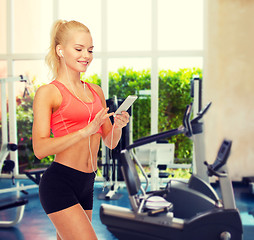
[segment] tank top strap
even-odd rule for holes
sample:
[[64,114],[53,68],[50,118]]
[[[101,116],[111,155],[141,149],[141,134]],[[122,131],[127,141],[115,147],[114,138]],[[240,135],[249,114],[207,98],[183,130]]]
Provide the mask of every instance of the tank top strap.
[[99,99],[101,103],[101,100],[98,94],[91,85],[90,83],[84,82],[85,85],[88,86],[88,87],[93,94],[95,98]]
[[67,88],[60,82],[56,80],[53,81],[49,84],[51,84],[55,85],[58,89],[62,97],[62,102],[61,107],[63,107],[63,105],[67,104],[67,103],[70,99],[70,95]]
[[96,92],[91,85],[92,84],[90,84],[86,82],[84,82],[85,86],[87,86],[89,89],[93,94],[93,96]]
[[62,95],[62,91],[66,90],[65,86],[63,84],[56,80],[53,81],[49,84],[52,84],[56,86],[59,90],[61,93]]

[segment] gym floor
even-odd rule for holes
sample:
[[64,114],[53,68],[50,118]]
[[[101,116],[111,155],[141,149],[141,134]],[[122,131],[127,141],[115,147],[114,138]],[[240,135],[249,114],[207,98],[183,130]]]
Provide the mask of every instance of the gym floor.
[[[55,240],[56,236],[54,227],[41,207],[38,195],[38,187],[33,189],[27,190],[28,194],[27,195],[21,193],[20,198],[26,198],[29,202],[26,206],[24,216],[21,222],[14,227],[10,228],[0,228],[0,240]],[[101,223],[99,215],[100,205],[104,203],[126,207],[130,207],[127,191],[125,187],[119,188],[118,194],[121,196],[119,200],[101,200],[100,197],[103,192],[103,183],[99,182],[95,182],[93,219],[92,223],[99,240],[110,240],[117,239],[111,233],[107,231],[106,227]],[[237,207],[240,211],[243,224],[244,232],[243,240],[253,240],[254,232],[254,195],[252,195],[248,192],[248,188],[239,183],[234,183],[234,189]],[[16,199],[16,193],[3,193],[0,198],[0,205],[3,205]],[[0,211],[0,220],[9,220],[15,213],[15,209]],[[6,188],[11,186],[11,179],[0,179],[0,189]],[[16,182],[26,185],[35,184],[31,181],[26,179],[24,180],[16,180]]]

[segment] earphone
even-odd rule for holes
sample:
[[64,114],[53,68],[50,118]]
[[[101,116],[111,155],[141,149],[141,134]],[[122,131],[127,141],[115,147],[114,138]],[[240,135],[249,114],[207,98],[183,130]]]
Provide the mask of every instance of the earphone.
[[64,57],[61,49],[59,51],[61,56]]

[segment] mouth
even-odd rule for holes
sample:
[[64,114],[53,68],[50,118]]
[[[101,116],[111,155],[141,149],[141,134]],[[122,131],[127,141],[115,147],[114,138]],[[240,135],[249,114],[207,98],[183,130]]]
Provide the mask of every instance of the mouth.
[[83,64],[81,65],[87,66],[89,62],[87,61],[78,61],[78,63]]

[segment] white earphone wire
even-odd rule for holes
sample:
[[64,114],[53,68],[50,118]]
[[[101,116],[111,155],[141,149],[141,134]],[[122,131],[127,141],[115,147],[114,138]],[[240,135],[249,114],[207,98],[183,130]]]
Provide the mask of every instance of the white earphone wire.
[[[93,102],[87,95],[88,100],[92,103],[92,108],[91,112],[88,106],[87,106],[85,102],[80,99],[76,93],[72,84],[70,80],[69,74],[65,59],[62,53],[63,52],[60,52],[63,58],[65,65],[66,72],[67,74],[67,78],[69,82],[73,92],[76,98],[88,109],[89,115],[88,124],[90,123],[93,111]],[[91,148],[91,146],[90,135],[88,141],[89,149],[90,156],[92,168],[95,175],[96,175],[96,172],[94,168],[93,158]],[[67,133],[68,131],[68,130],[64,122],[64,125],[66,129]],[[84,82],[84,91],[86,86]]]

